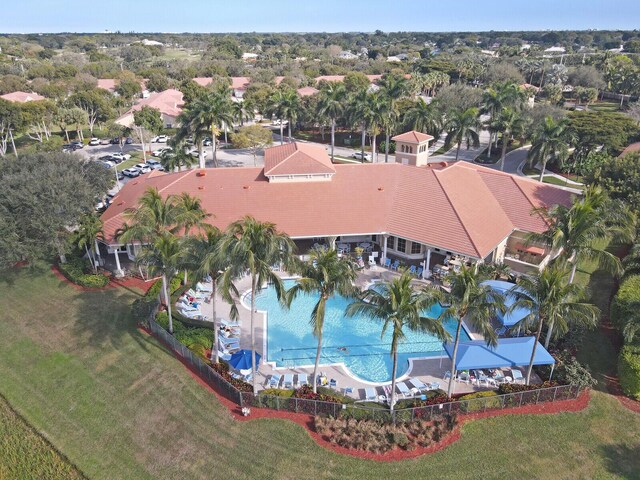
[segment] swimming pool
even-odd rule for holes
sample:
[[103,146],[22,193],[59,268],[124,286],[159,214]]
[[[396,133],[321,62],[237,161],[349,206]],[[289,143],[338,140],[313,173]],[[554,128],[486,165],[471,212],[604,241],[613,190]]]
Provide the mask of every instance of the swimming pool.
[[[337,295],[327,302],[323,335],[323,347],[320,361],[321,365],[344,363],[351,373],[368,382],[385,382],[391,380],[392,364],[390,353],[391,332],[389,329],[381,339],[382,323],[362,316],[345,317],[344,313],[351,300]],[[293,366],[314,365],[317,344],[309,320],[311,312],[317,300],[317,296],[300,294],[293,303],[290,310],[283,308],[278,302],[274,287],[269,287],[257,293],[256,304],[257,310],[267,311],[267,361],[274,362],[278,367]],[[401,376],[408,370],[408,358],[429,357],[446,355],[441,342],[430,334],[411,332],[407,328],[405,340],[399,346],[397,375]],[[426,314],[431,317],[438,317],[443,309],[437,305]],[[452,321],[445,324],[446,329],[454,336],[457,322]],[[470,339],[467,333],[463,328],[460,341],[466,341]],[[288,289],[294,284],[294,280],[286,280],[285,285]]]

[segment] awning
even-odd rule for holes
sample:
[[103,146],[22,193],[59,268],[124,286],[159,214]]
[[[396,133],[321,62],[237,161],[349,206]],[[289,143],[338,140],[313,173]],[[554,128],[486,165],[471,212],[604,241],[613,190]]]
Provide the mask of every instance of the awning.
[[490,286],[494,290],[499,292],[505,295],[505,307],[507,308],[507,312],[503,315],[499,314],[499,319],[505,327],[511,327],[523,320],[530,312],[530,310],[522,307],[519,307],[512,310],[512,306],[517,300],[516,295],[507,293],[514,287],[516,287],[514,291],[516,294],[518,290],[515,284],[509,282],[497,280],[490,280],[482,282],[482,284]]
[[[498,345],[494,348],[487,346],[484,340],[459,343],[456,361],[456,370],[484,369],[510,367],[525,366],[529,365],[535,337],[502,338],[498,340]],[[555,360],[543,346],[538,342],[533,365],[546,365],[555,364]],[[448,343],[443,346],[450,358],[452,357],[453,343]]]
[[532,245],[527,246],[522,244],[516,244],[516,250],[523,252],[529,253],[535,255],[539,255],[541,256],[545,254],[545,249],[541,247],[531,246]]

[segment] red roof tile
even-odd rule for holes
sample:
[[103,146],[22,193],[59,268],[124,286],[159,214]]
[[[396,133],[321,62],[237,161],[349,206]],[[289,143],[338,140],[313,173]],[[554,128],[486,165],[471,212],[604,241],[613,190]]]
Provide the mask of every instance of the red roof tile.
[[430,141],[434,139],[434,137],[430,135],[420,132],[411,130],[413,131],[406,132],[402,134],[397,135],[391,138],[391,140],[396,141],[411,143],[418,143],[426,141]]
[[30,93],[21,91],[18,91],[0,95],[0,98],[12,102],[20,103],[24,103],[32,101],[36,101],[45,100],[45,97],[40,95],[36,93]]
[[[542,232],[547,227],[540,215],[532,215],[532,209],[543,205],[570,204],[572,194],[552,185],[544,184],[463,162],[459,162],[443,167],[417,167],[393,163],[330,166],[336,171],[330,182],[269,183],[262,168],[208,169],[202,177],[196,170],[170,174],[153,174],[137,181],[127,183],[102,216],[106,241],[115,243],[114,234],[123,222],[123,211],[136,205],[136,200],[149,187],[155,187],[164,195],[188,192],[200,198],[205,209],[214,215],[209,221],[222,229],[244,215],[252,215],[260,220],[273,222],[292,237],[304,237],[387,233],[435,247],[477,258],[484,258],[514,230]],[[290,159],[307,167],[307,156],[327,156],[323,149],[303,144],[289,144],[267,150],[265,165],[268,172],[287,164]]]
[[319,90],[313,87],[303,87],[298,89],[297,92],[301,97],[304,97],[313,95],[319,92]]
[[295,142],[270,148],[265,150],[265,165],[264,172],[265,176],[284,175],[331,174],[336,172],[324,148],[309,144]]

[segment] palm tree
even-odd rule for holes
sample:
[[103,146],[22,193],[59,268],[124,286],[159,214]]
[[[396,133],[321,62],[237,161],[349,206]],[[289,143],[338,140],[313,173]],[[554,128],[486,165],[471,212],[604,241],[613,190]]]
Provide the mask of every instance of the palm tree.
[[329,117],[331,124],[331,159],[334,160],[335,134],[335,130],[337,119],[344,113],[347,92],[343,82],[327,82],[321,85],[318,95],[318,102],[317,106],[319,115]]
[[313,392],[317,392],[317,372],[321,355],[323,331],[327,301],[336,294],[348,297],[352,296],[358,291],[353,282],[357,279],[357,266],[351,257],[340,258],[335,249],[316,248],[311,250],[309,261],[304,263],[299,272],[302,276],[287,293],[287,305],[290,306],[292,302],[300,292],[307,293],[315,293],[319,295],[318,300],[311,313],[310,322],[312,326],[314,335],[318,341],[313,373]]
[[160,156],[160,162],[165,171],[169,172],[174,171],[181,171],[184,167],[188,168],[192,166],[196,163],[196,159],[187,151],[183,143],[178,143],[180,144],[173,143],[173,151],[165,150]]
[[394,127],[397,116],[397,102],[409,93],[410,84],[404,76],[395,74],[385,74],[378,83],[382,96],[388,103],[387,111],[388,115],[387,121],[384,122],[385,132],[385,164],[388,160],[390,136],[391,131]]
[[77,243],[80,248],[84,247],[94,272],[97,273],[97,260],[95,257],[95,253],[98,249],[97,240],[102,238],[103,234],[102,230],[103,226],[101,219],[96,214],[88,214],[83,217],[80,223],[76,236]]
[[199,276],[210,276],[212,279],[212,286],[211,301],[213,310],[212,317],[214,333],[214,339],[211,354],[211,360],[217,363],[219,362],[218,349],[218,333],[216,299],[217,287],[223,273],[229,266],[228,258],[220,248],[224,234],[217,228],[208,224],[203,227],[204,232],[187,240],[190,256],[193,262],[194,269]]
[[[503,98],[499,90],[496,86],[491,86],[485,90],[482,95],[482,99],[481,112],[488,114],[490,118],[490,123],[492,123],[495,118],[496,114],[500,111],[503,106]],[[488,155],[490,158],[493,139],[494,129],[490,129],[490,136],[488,150]]]
[[[203,227],[205,220],[212,215],[208,213],[202,208],[201,199],[190,195],[188,192],[184,192],[175,198],[175,203],[178,210],[178,213],[176,217],[176,223],[183,229],[185,237],[186,236],[190,235],[191,231],[195,226],[199,228]],[[183,284],[187,285],[187,269],[185,267]]]
[[285,115],[284,106],[286,103],[285,90],[282,88],[277,89],[269,96],[265,110],[265,114],[269,116],[275,116],[280,123],[280,144],[284,144],[284,120],[286,119]]
[[393,360],[390,408],[394,409],[396,395],[395,391],[398,359],[398,346],[405,339],[404,328],[414,331],[431,333],[443,341],[449,340],[449,335],[442,323],[442,319],[435,319],[424,316],[424,312],[436,303],[437,298],[427,293],[414,290],[411,284],[413,278],[406,270],[401,276],[379,284],[379,289],[370,289],[363,293],[368,301],[358,300],[349,305],[346,312],[347,316],[361,314],[384,323],[383,324],[381,337],[385,334],[388,329],[392,327],[391,355]]
[[[278,231],[273,223],[261,222],[250,216],[247,216],[229,225],[220,246],[220,250],[229,258],[230,266],[222,276],[222,294],[224,299],[235,306],[235,302],[233,281],[241,277],[248,271],[251,281],[251,339],[253,392],[257,393],[257,383],[255,349],[255,329],[254,324],[255,310],[255,296],[260,287],[267,282],[273,284],[278,298],[285,299],[285,291],[281,278],[272,271],[272,265],[283,263],[286,267],[292,265],[294,244],[288,236]],[[237,317],[237,312],[232,308],[232,317]]]
[[569,155],[568,149],[575,137],[569,127],[569,121],[567,118],[556,121],[548,115],[539,129],[533,134],[532,145],[528,153],[528,158],[531,166],[537,163],[541,163],[541,169],[539,181],[542,182],[547,163],[551,159],[559,161],[564,161]]
[[507,145],[512,136],[517,135],[523,131],[524,125],[524,120],[518,111],[510,107],[505,107],[500,112],[492,124],[492,128],[496,131],[502,132],[502,148],[500,162],[500,167],[501,171],[504,171],[504,161],[505,161]]
[[470,108],[464,111],[453,112],[446,126],[448,133],[445,139],[445,144],[448,148],[453,144],[457,144],[456,157],[455,159],[457,162],[462,142],[466,140],[467,150],[472,145],[476,148],[479,144],[479,131],[480,129],[479,112],[477,108]]
[[539,341],[543,326],[555,324],[557,331],[563,333],[567,332],[571,324],[578,323],[589,326],[595,325],[599,314],[599,309],[593,305],[577,301],[584,295],[584,288],[577,284],[567,283],[566,278],[568,273],[562,264],[557,263],[532,276],[522,276],[518,284],[508,292],[518,298],[510,308],[514,309],[523,308],[531,312],[518,324],[527,327],[536,327],[536,335],[526,376],[526,384],[529,384],[537,346]]
[[145,266],[152,275],[158,274],[162,276],[162,290],[163,296],[166,300],[167,310],[169,318],[169,333],[173,334],[172,314],[170,292],[168,289],[168,279],[173,278],[182,262],[186,252],[185,246],[183,241],[174,235],[164,231],[162,234],[155,238],[152,243],[143,245],[141,250],[136,257],[136,264]]
[[478,273],[474,267],[462,266],[458,272],[451,273],[448,277],[450,281],[450,292],[445,291],[438,287],[434,286],[427,287],[427,291],[431,297],[437,300],[443,305],[449,305],[442,310],[440,321],[455,320],[457,324],[452,356],[451,375],[447,391],[450,398],[453,391],[453,382],[456,375],[456,361],[463,319],[474,328],[474,330],[482,334],[487,344],[493,346],[497,345],[497,337],[491,323],[492,318],[505,311],[504,296],[487,285],[482,284],[484,277],[483,273]]
[[289,143],[292,139],[292,123],[295,123],[301,110],[300,98],[296,91],[290,88],[284,90],[282,98],[282,103],[280,109],[280,111],[283,116],[282,118],[287,120],[288,133]]
[[371,105],[371,95],[368,91],[368,88],[363,88],[353,94],[348,102],[350,106],[349,113],[349,122],[353,125],[359,125],[361,128],[361,161],[364,162],[364,150],[366,142],[366,136],[367,128],[372,116]]
[[405,117],[405,121],[409,123],[412,129],[430,134],[436,139],[438,139],[443,129],[443,118],[441,113],[433,106],[425,102],[422,98],[418,98],[411,108],[407,110]]
[[242,101],[232,102],[232,115],[234,120],[240,122],[240,126],[244,126],[244,121],[247,117],[247,105]]
[[[596,260],[599,266],[615,275],[622,274],[622,267],[618,257],[601,247],[612,239],[628,241],[636,230],[632,217],[625,208],[612,208],[600,186],[587,189],[584,196],[575,200],[571,207],[558,205],[548,209],[544,208],[536,210],[545,220],[549,227],[542,234],[531,233],[528,237],[528,242],[540,242],[550,246],[552,250],[561,252],[561,260],[566,260],[571,268],[568,282],[573,283],[579,262],[587,260]],[[550,322],[544,347],[548,347],[554,327],[553,321]]]

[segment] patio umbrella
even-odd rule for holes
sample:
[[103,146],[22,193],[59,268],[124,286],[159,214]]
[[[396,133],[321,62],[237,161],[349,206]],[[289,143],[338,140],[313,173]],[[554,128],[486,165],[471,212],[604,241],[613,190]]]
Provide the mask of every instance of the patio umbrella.
[[[228,362],[232,367],[238,370],[246,370],[251,369],[252,359],[252,354],[251,350],[243,349],[232,355]],[[258,366],[261,358],[261,355],[256,352],[256,367]]]

